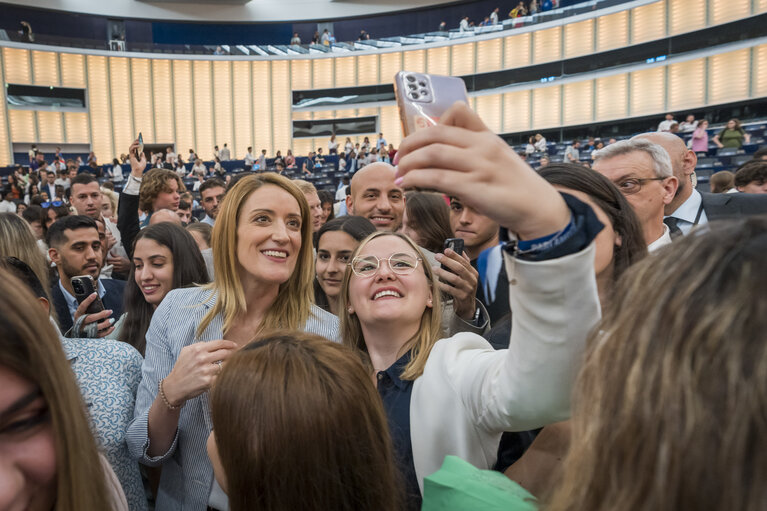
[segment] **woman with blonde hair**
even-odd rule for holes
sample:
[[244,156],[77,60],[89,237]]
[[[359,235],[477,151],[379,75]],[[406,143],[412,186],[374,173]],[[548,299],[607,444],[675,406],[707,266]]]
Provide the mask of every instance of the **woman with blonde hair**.
[[50,302],[50,289],[49,266],[37,243],[34,235],[28,223],[20,217],[11,213],[0,213],[0,256],[15,257],[29,265],[42,284],[47,296]]
[[92,510],[128,510],[125,497],[108,463],[99,453],[86,414],[86,407],[53,325],[45,318],[40,304],[21,281],[3,269],[0,273],[0,414],[3,418],[0,428],[0,509],[32,509],[69,511]]
[[[586,337],[600,315],[593,266],[594,238],[603,227],[589,206],[572,196],[559,193],[526,164],[463,103],[456,103],[441,117],[438,125],[405,138],[399,149],[397,185],[406,188],[434,188],[463,202],[515,234],[516,242],[507,244],[504,255],[510,287],[509,300],[514,315],[509,350],[494,351],[487,341],[474,333],[460,333],[442,340],[439,285],[421,250],[405,234],[378,232],[365,239],[354,252],[341,289],[341,321],[344,343],[365,353],[389,421],[396,458],[406,486],[408,508],[419,508],[424,477],[438,470],[447,454],[456,455],[483,469],[494,465],[502,432],[531,429],[564,419],[569,415],[570,388]],[[435,151],[442,152],[447,145],[451,157],[434,160]]]
[[273,173],[244,176],[229,190],[219,208],[212,239],[215,280],[206,286],[170,291],[154,312],[146,337],[146,352],[142,379],[137,396],[135,417],[128,430],[128,445],[136,459],[147,466],[163,466],[162,476],[156,501],[158,509],[227,509],[227,497],[214,482],[212,468],[208,459],[200,455],[211,429],[208,391],[215,382],[224,361],[236,350],[264,331],[279,328],[302,330],[332,339],[338,338],[338,319],[312,304],[313,263],[312,248],[312,225],[308,205],[303,193],[288,179]]
[[[211,409],[214,429],[208,441],[208,450],[217,479],[228,494],[231,511],[272,510],[396,511],[400,509],[400,491],[385,414],[368,375],[356,354],[349,349],[316,336],[297,332],[284,332],[268,336],[248,345],[229,359],[211,395]],[[300,460],[301,475],[296,474],[296,460]]]
[[616,305],[609,310],[591,339],[575,389],[571,449],[564,463],[563,480],[546,509],[560,511],[734,509],[748,511],[763,510],[767,501],[767,459],[764,455],[767,399],[767,345],[764,341],[767,328],[767,302],[763,296],[767,285],[763,256],[767,248],[767,220],[756,216],[728,223],[709,224],[709,233],[687,236],[629,269],[613,295]]

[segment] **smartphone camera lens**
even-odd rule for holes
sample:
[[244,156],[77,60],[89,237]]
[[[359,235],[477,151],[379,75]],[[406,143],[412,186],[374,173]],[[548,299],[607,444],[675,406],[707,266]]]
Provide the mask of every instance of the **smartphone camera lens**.
[[418,99],[419,97],[419,93],[415,91],[410,94],[413,99]]
[[427,84],[426,83],[424,80],[420,80],[422,81],[419,81],[419,85],[422,87],[426,87]]
[[73,282],[73,290],[74,290],[76,294],[82,294],[83,292],[83,290],[81,285],[78,281],[74,281],[76,282]]
[[413,83],[409,83],[411,84],[408,84],[409,89],[414,91],[417,90],[417,86]]
[[407,75],[406,77],[407,81],[411,82],[415,82],[416,79],[415,78],[413,75]]

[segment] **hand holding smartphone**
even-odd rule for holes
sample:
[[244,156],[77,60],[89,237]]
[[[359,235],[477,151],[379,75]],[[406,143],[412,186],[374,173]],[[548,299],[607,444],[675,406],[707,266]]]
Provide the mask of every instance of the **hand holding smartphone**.
[[140,131],[137,138],[139,144],[135,155],[137,160],[141,161],[141,155],[143,152],[144,148],[144,144],[143,137],[141,132]]
[[459,100],[468,104],[468,97],[465,84],[461,78],[403,71],[399,71],[395,76],[394,87],[404,136],[407,136],[421,129],[436,125],[439,119],[449,107]]
[[[464,252],[464,240],[460,238],[449,238],[444,241],[443,248],[443,252],[447,249],[451,249],[456,253],[460,255]],[[443,264],[441,264],[441,268],[444,270],[454,273],[454,272]]]
[[[90,275],[84,275],[70,278],[75,297],[77,301],[79,305],[87,298],[97,290],[93,279]],[[86,310],[86,314],[95,314],[104,310],[103,304],[100,298],[97,296],[94,301],[90,304]]]

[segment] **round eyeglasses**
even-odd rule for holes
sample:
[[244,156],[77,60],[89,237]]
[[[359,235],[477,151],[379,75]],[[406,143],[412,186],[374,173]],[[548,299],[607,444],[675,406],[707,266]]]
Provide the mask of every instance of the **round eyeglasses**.
[[356,276],[362,277],[372,277],[377,274],[382,261],[387,261],[392,272],[401,275],[405,275],[413,273],[417,267],[418,263],[421,259],[409,253],[395,253],[387,258],[381,259],[373,255],[367,256],[356,256],[349,265]]

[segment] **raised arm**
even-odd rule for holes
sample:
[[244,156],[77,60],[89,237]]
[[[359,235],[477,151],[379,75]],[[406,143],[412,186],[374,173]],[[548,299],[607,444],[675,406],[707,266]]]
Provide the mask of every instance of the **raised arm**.
[[129,258],[132,258],[133,248],[133,241],[140,230],[140,226],[138,213],[139,201],[139,195],[142,177],[147,164],[146,156],[143,152],[137,160],[136,153],[140,143],[136,139],[131,145],[128,152],[131,166],[131,172],[120,195],[120,199],[118,205],[118,219],[117,226],[120,233],[122,242]]

